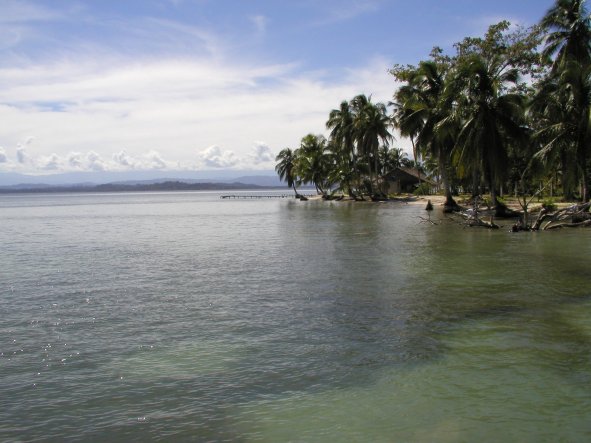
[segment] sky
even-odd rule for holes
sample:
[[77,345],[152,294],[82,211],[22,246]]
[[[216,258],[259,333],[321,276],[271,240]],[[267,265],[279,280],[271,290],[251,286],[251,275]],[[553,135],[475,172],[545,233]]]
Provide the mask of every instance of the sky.
[[[388,69],[395,64],[415,64],[426,57],[435,44],[451,52],[452,45],[467,36],[482,36],[490,24],[506,19],[515,25],[529,26],[537,23],[553,2],[549,0],[75,0],[0,0],[0,173],[15,172],[36,175],[65,172],[98,171],[150,171],[273,170],[275,155],[285,147],[297,148],[303,136],[310,133],[327,135],[325,124],[330,110],[359,94],[371,95],[373,101],[389,103],[397,86]],[[408,150],[409,142],[397,136],[391,145]]]

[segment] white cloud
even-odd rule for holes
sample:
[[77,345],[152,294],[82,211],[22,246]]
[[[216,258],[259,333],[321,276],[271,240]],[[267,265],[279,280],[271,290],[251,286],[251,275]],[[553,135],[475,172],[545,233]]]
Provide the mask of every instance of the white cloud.
[[47,157],[42,157],[39,162],[39,168],[43,170],[50,171],[58,171],[63,170],[64,165],[61,158],[56,154],[54,153]]
[[260,141],[254,142],[251,152],[251,156],[253,165],[257,165],[273,163],[275,160],[275,155],[271,151],[270,147],[265,143]]
[[77,169],[82,169],[83,167],[83,158],[81,153],[77,152],[71,152],[67,157],[67,163],[70,168]]
[[169,164],[162,157],[157,151],[152,150],[147,153],[145,157],[147,161],[146,165],[147,169],[165,169],[169,168]]
[[6,163],[8,162],[8,158],[6,152],[4,148],[0,147],[0,163]]
[[32,159],[30,155],[27,152],[26,148],[22,146],[18,146],[16,150],[17,162],[20,164],[28,164],[32,163]]
[[222,150],[219,146],[213,145],[202,151],[197,154],[199,165],[209,168],[230,168],[234,166],[238,163],[238,159],[232,151],[226,150]]
[[125,150],[124,150],[114,154],[112,156],[113,161],[117,164],[117,165],[122,166],[126,169],[134,169],[136,166],[137,161],[130,156],[129,156]]
[[[267,64],[254,60],[249,62],[225,61],[216,57],[148,59],[129,61],[115,55],[89,53],[85,56],[65,57],[49,62],[23,63],[0,67],[0,119],[4,122],[0,142],[5,147],[17,146],[27,135],[34,134],[38,143],[18,147],[19,168],[34,172],[49,165],[68,170],[183,169],[195,166],[195,146],[211,146],[200,154],[198,168],[245,168],[255,165],[272,168],[274,161],[269,153],[290,146],[297,146],[302,136],[308,133],[325,133],[324,125],[329,112],[342,101],[360,93],[372,94],[374,101],[389,101],[394,89],[393,78],[386,73],[390,63],[379,56],[365,63],[361,69],[353,67],[337,72],[298,72],[296,63]],[[264,143],[253,147],[252,141],[262,139]],[[54,153],[61,162],[48,161]],[[162,149],[165,159],[157,152]],[[232,150],[221,150],[220,145]]]
[[86,159],[88,167],[88,170],[95,171],[104,171],[109,169],[106,164],[99,154],[93,151],[91,151],[86,155]]

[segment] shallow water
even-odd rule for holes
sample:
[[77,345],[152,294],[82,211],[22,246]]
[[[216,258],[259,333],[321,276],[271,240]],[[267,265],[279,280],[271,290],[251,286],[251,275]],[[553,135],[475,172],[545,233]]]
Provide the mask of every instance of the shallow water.
[[394,203],[370,204],[284,200],[220,200],[217,193],[146,193],[132,194],[0,196],[0,441],[180,439],[199,441],[588,441],[591,437],[591,230],[511,234],[507,230],[466,229],[446,220],[436,227],[422,222],[423,207]]

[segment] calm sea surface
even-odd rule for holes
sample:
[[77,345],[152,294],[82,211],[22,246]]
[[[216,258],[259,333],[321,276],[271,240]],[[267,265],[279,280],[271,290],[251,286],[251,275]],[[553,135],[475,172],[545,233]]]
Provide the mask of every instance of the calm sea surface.
[[144,193],[134,194],[0,195],[0,441],[139,441],[326,442],[591,441],[591,230],[511,234],[507,230],[465,229],[449,221],[437,226],[421,222],[424,207],[392,203],[301,202],[289,199],[221,200],[217,193]]

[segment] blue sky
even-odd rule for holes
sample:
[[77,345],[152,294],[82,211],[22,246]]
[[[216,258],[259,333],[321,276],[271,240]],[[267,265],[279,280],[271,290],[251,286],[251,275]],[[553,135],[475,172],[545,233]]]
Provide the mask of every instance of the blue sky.
[[[551,5],[552,0],[273,0],[0,0],[0,172],[39,174],[74,171],[273,169],[275,154],[285,147],[297,147],[302,136],[308,133],[325,133],[324,124],[331,108],[359,93],[371,94],[375,101],[389,101],[397,85],[387,71],[394,63],[413,64],[426,57],[435,44],[447,49],[465,36],[481,36],[489,25],[504,19],[527,27],[537,22]],[[393,144],[407,149],[408,141],[398,138]]]

